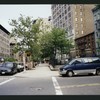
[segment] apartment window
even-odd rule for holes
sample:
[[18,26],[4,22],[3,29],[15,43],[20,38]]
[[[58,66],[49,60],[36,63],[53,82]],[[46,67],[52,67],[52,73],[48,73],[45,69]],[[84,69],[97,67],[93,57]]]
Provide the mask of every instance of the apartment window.
[[82,15],[82,12],[80,12],[80,15]]
[[70,5],[68,8],[68,11],[70,11]]
[[77,21],[77,18],[75,18],[75,21]]
[[61,18],[61,15],[59,15],[59,18]]
[[82,9],[82,5],[80,5],[80,9]]
[[60,20],[60,25],[62,22],[62,20]]
[[65,16],[65,21],[67,18],[67,16]]
[[66,4],[64,4],[64,8],[66,8]]
[[67,12],[67,10],[65,10],[65,15]]
[[78,31],[76,31],[76,34],[78,34]]
[[62,13],[62,16],[64,16],[64,13]]
[[82,33],[83,35],[83,31],[81,31]]
[[82,17],[81,20],[82,21],[83,21]]
[[63,25],[64,28],[65,24],[65,22]]
[[77,15],[77,12],[75,12],[75,15]]
[[71,13],[70,14],[69,12],[68,17],[71,17]]

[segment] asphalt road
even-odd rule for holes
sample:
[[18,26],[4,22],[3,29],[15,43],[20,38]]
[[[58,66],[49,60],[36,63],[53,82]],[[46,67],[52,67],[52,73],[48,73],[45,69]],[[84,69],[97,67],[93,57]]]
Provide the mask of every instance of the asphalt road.
[[16,75],[8,76],[6,75],[0,76],[0,95],[100,95],[100,76],[82,76],[68,77],[63,77],[59,76],[58,71],[51,71],[47,65],[48,64],[40,64],[40,65],[35,68],[37,69],[30,70],[15,74]]

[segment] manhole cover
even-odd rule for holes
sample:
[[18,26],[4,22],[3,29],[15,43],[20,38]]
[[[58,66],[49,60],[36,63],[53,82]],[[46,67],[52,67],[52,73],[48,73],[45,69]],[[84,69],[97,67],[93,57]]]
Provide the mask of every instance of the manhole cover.
[[31,87],[32,90],[37,90],[38,91],[44,89],[42,88]]
[[43,88],[36,88],[36,90],[41,90]]

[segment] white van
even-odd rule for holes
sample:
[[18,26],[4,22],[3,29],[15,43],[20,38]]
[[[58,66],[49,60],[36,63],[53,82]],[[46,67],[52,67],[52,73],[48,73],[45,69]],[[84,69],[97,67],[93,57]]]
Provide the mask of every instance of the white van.
[[23,62],[17,62],[17,71],[19,72],[24,71],[24,66]]

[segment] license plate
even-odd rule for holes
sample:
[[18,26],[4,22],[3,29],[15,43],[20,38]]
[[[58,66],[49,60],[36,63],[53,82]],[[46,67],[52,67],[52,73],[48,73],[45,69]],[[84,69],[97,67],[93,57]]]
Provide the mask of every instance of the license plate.
[[5,74],[5,72],[2,72],[0,73]]

